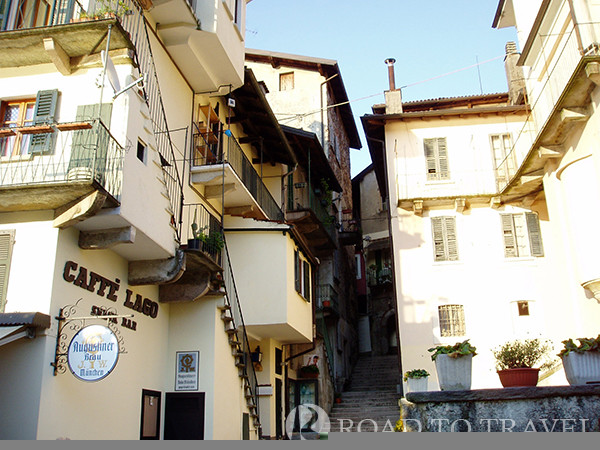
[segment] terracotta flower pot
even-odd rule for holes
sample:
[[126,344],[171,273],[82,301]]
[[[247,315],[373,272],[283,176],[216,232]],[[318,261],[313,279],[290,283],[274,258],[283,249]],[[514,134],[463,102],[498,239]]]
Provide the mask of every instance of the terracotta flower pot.
[[516,368],[497,371],[502,385],[504,387],[514,387],[537,386],[540,368]]

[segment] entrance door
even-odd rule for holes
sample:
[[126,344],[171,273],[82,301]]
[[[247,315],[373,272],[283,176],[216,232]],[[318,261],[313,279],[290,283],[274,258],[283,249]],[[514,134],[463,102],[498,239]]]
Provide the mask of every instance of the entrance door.
[[205,393],[167,393],[165,404],[165,419],[164,440],[204,440]]
[[281,379],[277,378],[275,380],[275,402],[276,424],[276,437],[281,438],[283,434],[282,426],[283,416],[283,407],[282,396],[283,384]]

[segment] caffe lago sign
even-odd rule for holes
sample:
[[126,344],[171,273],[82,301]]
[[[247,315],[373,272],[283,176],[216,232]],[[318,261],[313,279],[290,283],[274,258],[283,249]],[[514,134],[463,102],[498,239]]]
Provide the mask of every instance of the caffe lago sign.
[[118,360],[119,350],[118,342],[116,337],[112,330],[104,326],[98,325],[91,325],[82,329],[74,336],[69,345],[67,359],[69,368],[75,377],[84,381],[99,381],[109,375],[116,365]]

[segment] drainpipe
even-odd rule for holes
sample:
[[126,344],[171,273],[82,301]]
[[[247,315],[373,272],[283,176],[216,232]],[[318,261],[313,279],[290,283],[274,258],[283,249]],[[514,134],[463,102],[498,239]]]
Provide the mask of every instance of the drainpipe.
[[337,73],[332,76],[328,78],[320,84],[320,103],[321,109],[320,107],[321,121],[321,132],[322,142],[321,142],[324,149],[326,149],[325,140],[325,136],[324,113],[324,108],[323,87],[324,85],[339,75],[339,73]]

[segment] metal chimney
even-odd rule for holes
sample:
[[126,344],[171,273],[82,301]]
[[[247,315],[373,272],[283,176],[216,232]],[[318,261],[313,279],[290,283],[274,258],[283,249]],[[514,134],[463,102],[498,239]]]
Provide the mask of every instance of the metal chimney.
[[389,90],[391,91],[396,91],[395,80],[394,65],[396,61],[394,58],[389,58],[385,60],[385,62],[388,66],[389,84]]

